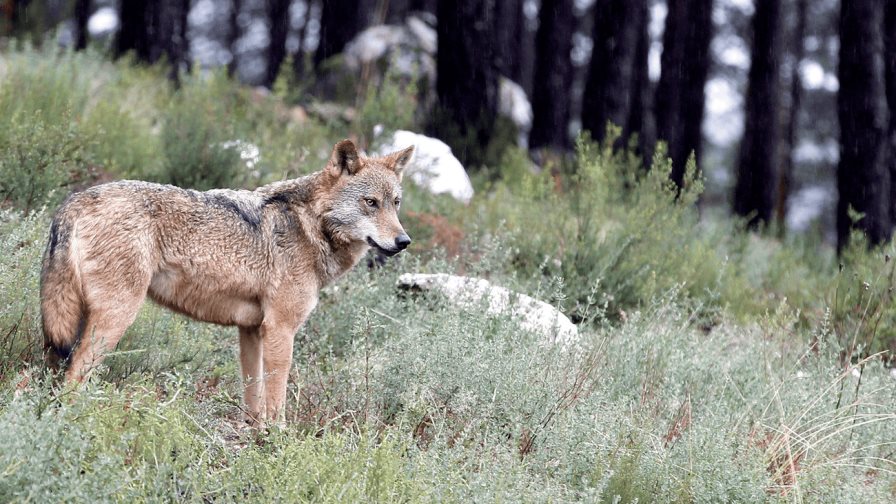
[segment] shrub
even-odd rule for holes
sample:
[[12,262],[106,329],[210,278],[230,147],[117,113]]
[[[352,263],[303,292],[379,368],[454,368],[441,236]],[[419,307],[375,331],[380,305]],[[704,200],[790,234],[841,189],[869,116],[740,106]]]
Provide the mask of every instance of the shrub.
[[22,209],[27,213],[39,208],[46,203],[52,204],[59,201],[68,191],[68,186],[75,181],[83,180],[87,172],[83,162],[85,138],[79,137],[73,126],[63,117],[47,124],[37,115],[15,114],[0,123],[0,129],[4,129],[0,136],[0,198]]
[[245,165],[241,162],[238,133],[231,116],[240,105],[240,94],[225,77],[219,73],[205,79],[197,75],[184,80],[182,87],[175,92],[165,110],[162,120],[161,142],[164,155],[163,164],[159,173],[144,173],[145,178],[182,187],[204,190],[219,187],[228,187],[244,183],[247,177]]
[[[606,304],[613,315],[640,305],[680,284],[684,284],[683,294],[705,301],[707,314],[716,310],[748,287],[720,250],[727,240],[723,236],[698,231],[698,216],[694,205],[703,188],[692,159],[689,164],[681,192],[669,180],[671,165],[661,145],[654,157],[652,170],[644,172],[641,159],[629,150],[618,151],[582,140],[578,145],[578,154],[573,173],[566,178],[557,167],[545,167],[540,174],[517,170],[515,178],[497,189],[501,195],[484,204],[488,214],[499,214],[503,217],[502,228],[509,230],[516,256],[512,264],[516,270],[542,277],[560,277],[564,281],[568,312],[578,320],[598,305]],[[611,130],[606,145],[612,146],[619,130]]]

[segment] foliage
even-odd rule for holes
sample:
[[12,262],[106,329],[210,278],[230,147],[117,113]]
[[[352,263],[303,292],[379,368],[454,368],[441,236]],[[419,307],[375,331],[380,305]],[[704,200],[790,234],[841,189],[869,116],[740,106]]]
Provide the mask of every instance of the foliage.
[[84,177],[83,160],[83,138],[79,138],[64,116],[57,121],[46,123],[34,117],[25,118],[17,113],[7,118],[6,124],[0,124],[3,131],[0,138],[0,200],[16,205],[28,212],[40,207],[45,203],[53,203],[60,200],[69,184]]
[[849,245],[842,253],[840,267],[827,301],[832,310],[832,330],[839,346],[844,349],[843,361],[852,362],[879,352],[888,352],[885,357],[892,362],[896,351],[896,307],[893,302],[893,294],[896,287],[896,263],[893,259],[896,248],[896,242],[891,242],[875,249],[869,250],[867,240],[858,232],[854,232]]
[[161,174],[148,173],[146,178],[157,181],[200,190],[237,185],[243,181],[245,176],[240,154],[240,145],[232,143],[237,139],[233,124],[227,119],[240,104],[240,95],[218,74],[205,79],[197,75],[187,81],[176,91],[163,115],[161,142],[165,158]]

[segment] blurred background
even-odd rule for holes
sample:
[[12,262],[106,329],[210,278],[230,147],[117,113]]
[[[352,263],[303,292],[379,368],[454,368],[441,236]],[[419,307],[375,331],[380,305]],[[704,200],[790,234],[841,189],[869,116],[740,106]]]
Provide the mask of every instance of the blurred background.
[[[889,239],[896,217],[895,154],[891,154],[896,124],[888,110],[896,106],[896,26],[893,2],[866,0],[843,3],[832,0],[455,0],[1,0],[3,44],[27,43],[77,49],[93,48],[114,59],[128,55],[137,62],[166,65],[172,81],[191,69],[221,69],[260,92],[274,89],[280,77],[282,94],[298,113],[351,118],[369,92],[391,79],[412,86],[413,127],[447,142],[469,172],[497,164],[505,142],[528,149],[537,167],[573,151],[580,133],[603,141],[608,122],[618,126],[616,146],[630,143],[649,160],[658,140],[664,141],[674,162],[671,178],[680,185],[688,155],[695,154],[707,185],[699,203],[703,211],[735,212],[753,226],[771,226],[780,231],[819,233],[826,243],[844,243],[854,219],[874,244]],[[372,140],[373,130],[354,131],[363,144]]]

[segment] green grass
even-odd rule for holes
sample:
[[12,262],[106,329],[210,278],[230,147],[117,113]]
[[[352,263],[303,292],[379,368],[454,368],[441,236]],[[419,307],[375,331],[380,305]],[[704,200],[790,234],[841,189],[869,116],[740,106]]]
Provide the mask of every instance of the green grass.
[[[16,165],[10,149],[0,155],[4,181],[18,175],[16,188],[39,183],[31,201],[3,192],[0,232],[0,502],[188,501],[197,502],[889,502],[896,498],[896,382],[887,366],[894,346],[893,245],[868,252],[860,240],[841,259],[809,237],[780,240],[744,233],[739,223],[714,215],[697,215],[698,178],[679,196],[666,184],[662,154],[653,173],[642,173],[640,158],[581,142],[578,157],[555,166],[555,175],[530,173],[524,154],[510,150],[480,183],[470,207],[408,187],[405,198],[416,246],[378,270],[358,268],[322,292],[318,307],[297,337],[286,425],[255,433],[241,422],[236,330],[201,324],[148,304],[94,379],[80,388],[60,386],[42,364],[38,290],[39,266],[52,208],[70,190],[96,178],[165,177],[191,162],[205,174],[190,183],[250,186],[322,168],[332,144],[348,133],[311,120],[300,125],[284,117],[278,97],[259,99],[221,75],[187,76],[178,92],[168,87],[159,71],[103,62],[101,55],[53,54],[27,49],[3,56],[0,89],[16,82],[21,100],[0,93],[0,107],[14,107],[0,141],[25,138],[53,184]],[[567,348],[545,344],[508,316],[489,316],[475,307],[459,309],[443,298],[397,291],[397,276],[410,271],[472,274],[552,302],[579,321],[580,340]],[[211,149],[232,137],[256,144],[262,154],[254,175],[228,158],[207,157],[186,145]],[[364,104],[364,121],[371,121],[399,92],[386,89],[382,103]],[[170,135],[186,126],[194,134],[177,146]],[[460,253],[452,258],[439,244]]]

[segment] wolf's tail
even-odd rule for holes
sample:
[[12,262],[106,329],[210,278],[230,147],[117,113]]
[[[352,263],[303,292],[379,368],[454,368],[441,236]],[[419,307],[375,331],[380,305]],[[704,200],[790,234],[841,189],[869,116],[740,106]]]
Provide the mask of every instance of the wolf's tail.
[[54,218],[51,226],[47,247],[44,254],[40,286],[42,323],[44,336],[44,343],[48,361],[52,367],[57,368],[61,360],[67,360],[80,338],[86,313],[79,269],[76,238],[74,236],[74,226],[63,214],[63,209]]

